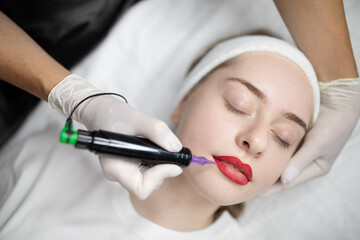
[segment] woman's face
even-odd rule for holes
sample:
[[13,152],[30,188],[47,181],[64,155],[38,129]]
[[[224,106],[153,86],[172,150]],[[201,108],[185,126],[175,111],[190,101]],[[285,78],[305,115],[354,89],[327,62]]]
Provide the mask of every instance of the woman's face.
[[272,53],[262,52],[254,52],[244,54],[234,59],[228,64],[214,71],[190,94],[180,103],[172,115],[172,120],[176,125],[176,133],[183,145],[190,148],[195,156],[203,156],[217,164],[201,166],[193,164],[184,171],[185,178],[197,191],[213,203],[220,205],[229,205],[239,203],[258,195],[268,188],[279,178],[304,135],[312,116],[313,108],[312,88],[304,73],[296,64],[281,56]]

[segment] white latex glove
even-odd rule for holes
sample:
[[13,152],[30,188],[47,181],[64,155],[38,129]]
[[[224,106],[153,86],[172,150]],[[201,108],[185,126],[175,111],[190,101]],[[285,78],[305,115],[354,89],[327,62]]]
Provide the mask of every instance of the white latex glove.
[[333,81],[327,83],[319,82],[321,101],[319,117],[313,126],[306,135],[303,145],[293,157],[281,177],[281,182],[279,181],[272,186],[263,196],[267,196],[320,176],[326,174],[331,168],[333,164],[346,142],[349,138],[358,121],[360,113],[360,78],[354,79],[341,79]]
[[[159,120],[145,115],[137,111],[117,97],[109,95],[93,97],[81,104],[74,112],[73,119],[83,124],[90,130],[105,130],[118,132],[131,135],[140,135],[145,137],[167,150],[177,152],[181,150],[182,146],[178,139],[165,123]],[[132,161],[127,158],[119,158],[99,157],[104,175],[109,180],[118,182],[125,188],[141,199],[145,199],[157,188],[162,184],[165,178],[177,176],[183,172],[179,166],[171,164],[163,164],[151,167],[145,167],[139,162]],[[48,99],[49,104],[54,108],[58,110],[68,117],[76,104],[88,96],[102,92],[80,77],[73,74],[71,74],[59,83],[50,93]]]

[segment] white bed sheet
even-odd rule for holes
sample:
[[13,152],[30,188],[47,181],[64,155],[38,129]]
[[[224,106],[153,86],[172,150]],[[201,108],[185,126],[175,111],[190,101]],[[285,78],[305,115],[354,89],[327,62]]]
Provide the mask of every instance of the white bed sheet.
[[[106,39],[83,61],[72,70],[105,91],[114,91],[125,95],[133,106],[141,111],[170,123],[169,115],[174,105],[176,93],[193,59],[206,49],[207,45],[219,38],[260,28],[269,29],[288,41],[292,40],[272,1],[206,0],[148,0],[138,4],[125,15],[114,27]],[[325,176],[279,194],[265,198],[257,198],[248,202],[239,223],[250,239],[357,239],[360,235],[360,175],[358,171],[360,167],[360,123],[335,163],[330,173]],[[52,113],[43,102],[21,129],[1,151],[1,158],[9,159],[23,150],[22,145],[32,141],[31,135],[59,124],[62,118],[56,113]],[[344,0],[354,52],[359,70],[360,56],[360,14],[360,2],[356,0]],[[0,177],[0,185],[12,184],[2,182]],[[27,151],[20,154],[29,154]]]

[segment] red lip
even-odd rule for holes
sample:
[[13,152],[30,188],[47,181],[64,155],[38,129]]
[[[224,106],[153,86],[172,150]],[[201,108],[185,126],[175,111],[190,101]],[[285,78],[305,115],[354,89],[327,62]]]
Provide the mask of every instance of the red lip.
[[232,156],[213,156],[220,171],[227,177],[234,182],[240,185],[245,185],[250,181],[252,180],[252,171],[251,167],[247,164],[242,163],[241,160],[236,157]]

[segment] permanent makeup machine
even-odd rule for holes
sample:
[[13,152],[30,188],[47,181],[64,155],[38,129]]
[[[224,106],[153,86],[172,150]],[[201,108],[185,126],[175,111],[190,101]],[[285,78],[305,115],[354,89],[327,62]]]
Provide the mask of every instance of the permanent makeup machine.
[[103,93],[99,94],[93,95],[84,99],[75,106],[66,122],[65,126],[60,135],[60,142],[73,145],[77,148],[83,149],[87,149],[99,155],[118,157],[120,156],[125,157],[129,157],[135,161],[141,160],[143,164],[151,166],[161,164],[175,164],[181,167],[186,167],[190,165],[190,163],[201,165],[210,164],[215,164],[215,162],[209,161],[204,157],[200,157],[193,155],[190,149],[184,147],[180,152],[169,152],[147,139],[142,137],[126,135],[102,130],[94,131],[90,131],[82,130],[74,131],[71,117],[75,109],[83,102],[92,97],[103,95],[116,95],[122,97],[127,103],[127,101],[122,95],[111,93]]

